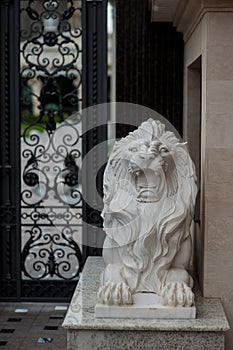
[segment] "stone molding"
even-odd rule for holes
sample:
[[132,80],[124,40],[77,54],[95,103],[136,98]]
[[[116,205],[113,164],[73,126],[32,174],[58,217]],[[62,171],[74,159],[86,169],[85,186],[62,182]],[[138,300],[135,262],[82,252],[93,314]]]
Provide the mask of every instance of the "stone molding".
[[186,42],[192,34],[195,29],[205,14],[211,12],[233,12],[233,2],[230,0],[222,0],[224,1],[218,0],[180,0],[175,16],[174,21],[173,20],[174,25],[177,29],[177,31],[182,32],[184,37],[184,42]]

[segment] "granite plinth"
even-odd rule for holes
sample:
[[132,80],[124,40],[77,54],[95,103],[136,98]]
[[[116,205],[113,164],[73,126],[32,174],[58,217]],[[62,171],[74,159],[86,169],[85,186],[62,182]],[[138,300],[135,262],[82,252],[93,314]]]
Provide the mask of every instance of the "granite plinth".
[[77,350],[110,349],[114,350],[131,349],[145,349],[170,350],[190,350],[190,344],[192,344],[192,350],[198,350],[202,349],[209,350],[223,350],[225,333],[229,328],[221,303],[219,299],[213,299],[203,298],[199,290],[195,290],[197,315],[195,319],[180,319],[176,320],[168,319],[127,319],[95,318],[96,295],[99,287],[99,276],[104,267],[103,261],[101,257],[90,257],[87,261],[71,302],[62,326],[67,330],[67,350]]
[[133,298],[134,298],[134,305],[124,305],[120,306],[110,305],[96,304],[95,309],[95,316],[98,318],[124,318],[163,319],[192,319],[196,317],[196,306],[188,307],[176,307],[164,306],[162,303],[162,298],[154,293],[136,293]]

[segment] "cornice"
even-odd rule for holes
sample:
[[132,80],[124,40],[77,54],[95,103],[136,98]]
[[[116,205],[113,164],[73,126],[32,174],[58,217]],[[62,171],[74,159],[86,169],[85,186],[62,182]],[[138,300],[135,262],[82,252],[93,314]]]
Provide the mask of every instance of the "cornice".
[[233,0],[180,0],[175,16],[175,17],[173,22],[178,31],[183,33],[184,41],[187,41],[205,14],[211,12],[233,12]]

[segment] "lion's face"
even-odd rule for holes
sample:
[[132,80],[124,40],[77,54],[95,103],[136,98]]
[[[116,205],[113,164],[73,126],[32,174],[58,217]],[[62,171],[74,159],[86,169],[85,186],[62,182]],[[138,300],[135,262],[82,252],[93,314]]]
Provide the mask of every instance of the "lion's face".
[[164,171],[166,171],[166,158],[169,152],[166,146],[162,144],[159,140],[153,140],[153,141],[141,139],[130,142],[128,145],[126,153],[126,157],[128,161],[128,172],[135,177],[135,182],[137,193],[137,201],[150,202],[157,201],[161,198],[162,194],[162,190],[164,186]]
[[129,164],[128,171],[133,174],[140,175],[138,174],[146,169],[150,169],[155,171],[165,167],[165,159],[168,154],[168,150],[166,146],[162,144],[159,140],[155,140],[151,141],[147,140],[136,140],[129,143],[128,148],[126,153],[127,155],[127,159],[129,160]]

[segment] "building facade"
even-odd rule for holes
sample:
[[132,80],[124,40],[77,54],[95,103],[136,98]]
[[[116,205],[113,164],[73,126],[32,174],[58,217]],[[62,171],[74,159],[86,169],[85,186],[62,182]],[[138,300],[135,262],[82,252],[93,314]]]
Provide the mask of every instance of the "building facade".
[[[189,149],[197,170],[199,191],[194,230],[196,275],[205,297],[217,297],[221,298],[229,323],[233,326],[233,310],[232,306],[233,294],[233,254],[233,237],[232,233],[233,219],[233,179],[232,175],[233,163],[233,111],[233,45],[232,41],[233,29],[233,1],[205,0],[150,0],[149,5],[149,13],[147,18],[141,7],[140,1],[134,1],[127,15],[132,12],[132,21],[128,22],[127,32],[118,35],[129,36],[134,43],[127,43],[119,38],[117,45],[119,49],[118,54],[119,74],[123,74],[121,70],[123,60],[125,66],[137,64],[137,69],[130,75],[126,83],[122,84],[120,79],[117,85],[119,92],[119,97],[124,98],[121,94],[124,85],[127,98],[136,103],[148,104],[169,119],[183,135],[184,140],[188,142]],[[163,84],[169,84],[168,71],[172,63],[176,62],[177,54],[179,62],[175,66],[175,82],[176,94],[172,99],[168,88],[165,92],[169,97],[166,107],[159,103],[161,95],[160,90]],[[131,49],[138,42],[143,52],[145,45],[149,45],[151,49],[147,57],[145,53],[136,55],[134,50],[130,51],[126,58],[122,57],[122,44]],[[179,100],[177,93],[182,88],[183,104],[183,111],[180,106],[178,114],[169,108],[169,103],[176,107]],[[228,331],[226,338],[226,349],[233,349],[233,331]],[[129,29],[133,19],[138,16],[138,29]],[[124,16],[121,7],[127,6],[120,1],[116,1],[119,7],[119,15]],[[148,34],[146,27],[153,31],[153,25],[157,25],[156,34]],[[172,41],[164,39],[168,29],[173,37]],[[182,45],[184,58],[178,53]],[[159,62],[157,49],[163,57]],[[160,75],[154,73],[154,69],[160,69]],[[149,102],[148,98],[153,90],[154,94]],[[158,48],[162,36],[163,45]],[[181,76],[179,65],[182,61],[182,66]],[[169,60],[170,53],[174,59]],[[130,71],[122,69],[125,74]],[[173,47],[174,35],[176,43]],[[134,96],[137,90],[138,97]],[[157,35],[161,29],[161,35]],[[136,86],[129,81],[135,82]]]

